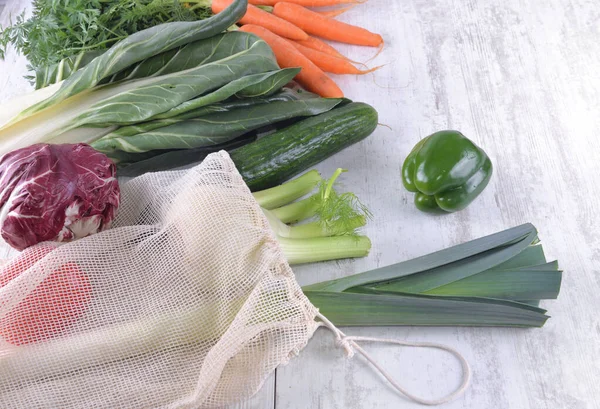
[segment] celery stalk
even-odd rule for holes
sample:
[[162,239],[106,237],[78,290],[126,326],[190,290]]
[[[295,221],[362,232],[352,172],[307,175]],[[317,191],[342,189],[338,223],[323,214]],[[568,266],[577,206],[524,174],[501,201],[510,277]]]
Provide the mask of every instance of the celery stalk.
[[315,170],[312,170],[295,179],[275,187],[253,193],[254,197],[262,208],[270,210],[287,204],[311,192],[317,185],[322,180],[319,172]]
[[319,206],[318,196],[316,194],[305,199],[272,209],[271,212],[280,220],[284,223],[294,223],[313,217],[316,213]]
[[356,216],[349,220],[347,220],[342,223],[333,222],[328,224],[321,223],[320,221],[316,221],[290,227],[288,238],[297,239],[301,239],[317,237],[324,237],[337,236],[352,235],[356,229],[362,227],[366,224],[366,220],[364,216]]
[[290,264],[299,264],[349,258],[363,257],[367,256],[371,247],[371,243],[367,236],[336,236],[332,237],[324,237],[305,239],[292,239],[280,237],[278,239],[280,245],[287,259]]
[[[370,239],[356,235],[356,229],[365,225],[369,213],[352,193],[338,194],[333,188],[335,181],[346,170],[338,169],[328,181],[323,181],[317,171],[313,170],[291,181],[270,189],[254,193],[254,197],[258,201],[290,264],[297,264],[353,257],[363,257],[367,255],[371,246]],[[317,215],[317,220],[299,225],[289,225],[285,223],[304,220]],[[319,191],[308,198],[291,203],[289,203],[311,192],[319,184]]]

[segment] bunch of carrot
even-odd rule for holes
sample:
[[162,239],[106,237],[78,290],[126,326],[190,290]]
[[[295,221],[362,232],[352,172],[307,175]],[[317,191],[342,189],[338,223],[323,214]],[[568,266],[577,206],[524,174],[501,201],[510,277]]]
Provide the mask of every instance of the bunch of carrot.
[[[296,79],[307,89],[324,97],[343,97],[343,93],[337,85],[326,73],[343,74],[366,74],[380,67],[367,70],[359,70],[351,61],[322,39],[363,46],[383,47],[382,37],[363,28],[337,21],[333,18],[363,1],[357,0],[249,0],[249,5],[246,13],[238,23],[241,31],[250,32],[262,38],[273,50],[279,64],[282,68],[295,67],[302,68]],[[234,0],[212,0],[212,10],[215,14],[224,10]],[[328,11],[314,11],[306,7],[330,6],[350,3],[350,6]]]

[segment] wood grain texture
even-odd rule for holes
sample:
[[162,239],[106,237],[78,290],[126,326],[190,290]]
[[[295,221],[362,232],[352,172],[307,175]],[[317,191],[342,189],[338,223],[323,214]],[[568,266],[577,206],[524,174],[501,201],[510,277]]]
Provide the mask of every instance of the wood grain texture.
[[[326,174],[341,166],[350,170],[342,180],[369,205],[376,217],[365,231],[374,240],[371,257],[359,261],[306,266],[294,269],[302,285],[397,262],[530,221],[537,225],[548,256],[559,260],[565,274],[560,299],[542,303],[552,316],[545,328],[528,330],[468,328],[375,328],[348,329],[347,333],[447,343],[463,352],[475,371],[472,386],[465,396],[443,407],[447,408],[584,409],[600,408],[600,320],[596,314],[600,306],[600,221],[596,214],[600,200],[600,141],[596,135],[600,125],[600,7],[596,1],[542,0],[537,2],[421,0],[394,1],[373,0],[342,15],[343,20],[382,33],[387,47],[372,65],[389,64],[371,76],[340,78],[341,85],[350,98],[371,103],[380,111],[380,122],[391,126],[391,131],[381,126],[372,137],[318,166]],[[417,212],[412,203],[412,195],[403,190],[399,176],[402,160],[418,140],[436,130],[458,128],[486,150],[495,163],[495,174],[485,193],[464,212],[437,218]],[[394,392],[359,358],[346,360],[329,333],[321,329],[296,361],[278,371],[276,409],[327,408],[419,408]],[[440,351],[376,346],[366,346],[404,385],[423,397],[439,397],[459,385],[459,363]],[[375,52],[341,45],[340,50],[354,60],[365,61]]]
[[[379,110],[382,126],[364,142],[352,147],[317,166],[325,176],[341,166],[351,171],[342,177],[342,183],[360,196],[376,215],[365,231],[374,241],[370,257],[350,262],[325,263],[294,268],[301,285],[354,273],[401,261],[526,222],[535,223],[549,258],[558,259],[565,272],[559,300],[541,303],[553,315],[544,328],[531,330],[468,328],[350,328],[347,333],[446,343],[462,351],[475,371],[471,390],[444,408],[585,409],[600,408],[600,266],[600,138],[600,7],[596,0],[539,0],[531,3],[517,0],[387,0],[372,0],[342,15],[340,19],[382,33],[387,48],[372,64],[388,64],[373,75],[339,77],[339,83],[350,98],[372,104]],[[277,371],[277,382],[269,381],[258,396],[239,408],[303,409],[308,408],[420,408],[397,394],[360,357],[348,361],[334,345],[332,335],[321,329],[298,358]],[[402,160],[419,139],[439,129],[458,129],[482,146],[494,161],[495,173],[488,188],[466,211],[437,218],[417,212],[412,203],[412,195],[403,189],[399,178]],[[393,373],[402,384],[424,397],[440,396],[459,385],[459,364],[451,357],[439,351],[367,345],[367,349]],[[0,65],[0,102],[23,92],[28,84],[21,78],[26,62],[12,53]],[[339,45],[339,49],[354,60],[365,61],[376,53],[371,49]],[[23,0],[12,0],[0,17],[0,24],[26,4]]]

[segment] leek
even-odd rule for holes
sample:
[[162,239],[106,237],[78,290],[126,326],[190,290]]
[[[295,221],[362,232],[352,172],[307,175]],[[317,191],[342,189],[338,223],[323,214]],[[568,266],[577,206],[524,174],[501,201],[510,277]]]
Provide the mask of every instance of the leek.
[[[243,296],[224,303],[211,299],[204,302],[196,301],[194,307],[183,310],[160,314],[149,314],[145,317],[125,322],[118,322],[71,335],[65,338],[57,338],[5,350],[0,357],[0,379],[42,379],[72,374],[76,371],[133,358],[144,354],[157,353],[167,348],[183,348],[203,342],[213,342],[225,334],[246,300]],[[264,328],[260,325],[255,325],[253,334],[258,334]],[[5,384],[0,381],[0,392],[7,393]]]
[[306,286],[302,289],[315,306],[336,325],[344,326],[389,325],[489,326],[542,327],[547,319],[546,310],[536,307],[541,299],[557,299],[560,288],[562,275],[557,262],[547,262],[535,227],[529,223],[511,229],[408,261],[343,278]]

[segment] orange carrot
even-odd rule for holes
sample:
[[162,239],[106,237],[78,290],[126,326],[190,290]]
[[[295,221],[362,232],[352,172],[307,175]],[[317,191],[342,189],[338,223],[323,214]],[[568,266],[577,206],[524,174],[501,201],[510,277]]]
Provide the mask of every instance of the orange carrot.
[[317,14],[318,13],[325,17],[330,18],[334,18],[348,11],[356,6],[356,4],[353,4],[353,5],[341,8],[338,8],[333,10],[321,11],[317,11]]
[[304,46],[293,41],[290,42],[305,56],[321,69],[326,72],[337,74],[351,74],[360,75],[369,73],[374,71],[381,67],[376,67],[366,70],[361,70],[357,68],[347,60],[324,53]]
[[372,46],[376,47],[383,44],[383,40],[381,36],[365,29],[325,17],[318,13],[296,4],[280,2],[274,5],[273,14],[303,29],[306,33],[318,36],[329,40],[358,45]]
[[[284,37],[295,40],[304,40],[308,39],[308,35],[302,30],[291,23],[259,8],[249,4],[246,13],[239,22],[241,24],[255,24],[264,27],[277,34]],[[227,8],[234,0],[212,0],[212,11],[216,14],[221,12]]]
[[263,39],[272,49],[277,59],[278,64],[283,68],[296,67],[301,67],[301,72],[295,77],[305,88],[323,97],[339,98],[343,97],[343,93],[334,81],[330,78],[319,68],[292,45],[290,41],[276,35],[263,27],[252,25],[245,25],[239,30],[252,33]]
[[[343,4],[358,4],[366,2],[368,0],[287,0],[287,2],[296,4],[301,5],[305,7],[320,7],[333,6]],[[282,0],[249,0],[249,3],[255,5],[260,5],[273,6]]]
[[309,36],[307,40],[295,40],[295,42],[306,47],[311,48],[324,53],[341,58],[347,59],[345,56],[338,52],[335,48],[321,40],[315,37]]

